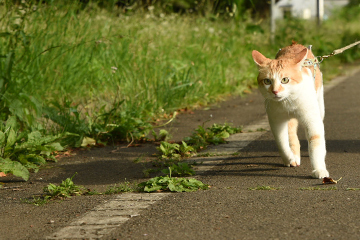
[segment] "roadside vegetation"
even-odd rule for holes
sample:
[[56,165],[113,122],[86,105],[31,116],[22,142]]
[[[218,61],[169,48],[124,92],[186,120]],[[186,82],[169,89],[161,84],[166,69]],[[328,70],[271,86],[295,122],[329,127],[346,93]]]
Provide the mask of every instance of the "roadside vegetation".
[[[307,45],[311,44],[316,55],[326,55],[336,49],[360,39],[359,6],[355,4],[337,13],[318,28],[313,21],[290,19],[278,22],[275,43],[270,43],[269,20],[256,13],[254,6],[266,1],[252,1],[249,7],[242,1],[158,1],[152,5],[134,4],[141,1],[121,1],[124,5],[116,6],[110,1],[90,2],[86,4],[76,1],[0,1],[0,174],[10,173],[27,180],[31,171],[35,171],[48,160],[55,161],[54,153],[65,148],[101,144],[113,144],[120,141],[138,141],[148,137],[158,119],[167,121],[174,117],[174,112],[187,108],[193,109],[225,98],[230,95],[241,95],[256,87],[256,67],[251,58],[251,50],[257,49],[267,56],[274,56],[279,48],[290,44],[292,40]],[[341,73],[341,63],[348,63],[360,58],[360,49],[353,48],[340,55],[324,61],[322,67],[326,79]],[[166,158],[175,147],[176,154],[184,157],[203,144],[200,137],[190,146],[188,141],[172,146],[165,142],[160,145]],[[215,132],[212,141],[223,140],[225,136],[216,137]],[[184,2],[188,4],[177,6],[174,2]],[[165,166],[175,174],[175,167]],[[205,129],[198,129],[199,134]]]
[[[94,190],[86,189],[82,186],[77,185],[72,181],[76,174],[71,177],[64,180],[61,184],[57,185],[51,183],[43,188],[43,194],[27,199],[23,199],[23,202],[33,204],[39,206],[48,203],[53,200],[63,200],[78,195],[104,195],[117,194],[127,192],[157,192],[161,191],[182,192],[188,192],[207,189],[211,187],[194,178],[188,177],[196,174],[192,166],[196,163],[189,164],[183,160],[196,154],[199,149],[205,149],[211,144],[219,144],[224,143],[226,138],[232,134],[240,132],[242,128],[233,127],[228,124],[219,125],[214,123],[211,127],[205,129],[203,126],[199,126],[194,132],[191,137],[186,138],[181,144],[162,141],[160,143],[156,160],[152,161],[153,168],[144,170],[145,177],[149,177],[150,173],[158,175],[139,184],[131,183],[126,181],[120,184],[111,186],[104,192],[98,192],[95,188]],[[160,130],[159,134],[154,133],[154,140],[167,140],[170,134],[165,130]],[[134,161],[140,164],[143,159],[139,158]]]

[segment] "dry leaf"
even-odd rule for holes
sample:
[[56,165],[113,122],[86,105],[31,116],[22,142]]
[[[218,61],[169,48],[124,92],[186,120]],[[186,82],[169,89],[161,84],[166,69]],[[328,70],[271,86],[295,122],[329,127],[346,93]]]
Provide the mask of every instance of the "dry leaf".
[[336,183],[342,179],[342,176],[341,178],[337,180],[333,180],[332,178],[328,177],[324,177],[323,180],[323,184],[338,184]]
[[96,144],[96,140],[88,137],[84,137],[81,145],[83,147],[94,145]]
[[0,177],[4,177],[7,176],[4,172],[0,172]]

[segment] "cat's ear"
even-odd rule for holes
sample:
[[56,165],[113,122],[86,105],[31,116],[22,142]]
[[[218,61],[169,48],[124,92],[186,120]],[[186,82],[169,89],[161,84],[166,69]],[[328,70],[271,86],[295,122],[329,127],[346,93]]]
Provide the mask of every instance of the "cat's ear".
[[271,60],[267,58],[259,52],[255,50],[252,51],[252,56],[254,61],[257,65],[261,67],[262,66],[268,62],[271,61]]
[[296,55],[294,59],[294,63],[297,65],[302,65],[305,60],[307,57],[308,53],[308,49],[306,48],[303,49],[303,50]]

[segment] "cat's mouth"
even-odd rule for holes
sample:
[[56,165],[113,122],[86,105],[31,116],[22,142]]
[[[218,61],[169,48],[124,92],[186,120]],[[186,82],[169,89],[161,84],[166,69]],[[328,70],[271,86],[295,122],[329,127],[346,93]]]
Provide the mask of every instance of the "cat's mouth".
[[277,95],[276,95],[272,97],[272,100],[276,101],[280,101],[284,100],[284,97]]

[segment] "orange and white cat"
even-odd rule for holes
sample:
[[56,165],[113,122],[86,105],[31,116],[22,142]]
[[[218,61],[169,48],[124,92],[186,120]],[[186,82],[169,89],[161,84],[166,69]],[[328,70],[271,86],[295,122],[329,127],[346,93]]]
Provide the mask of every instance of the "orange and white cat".
[[259,52],[255,50],[252,52],[252,56],[259,69],[258,81],[259,89],[265,99],[265,105],[271,129],[279,149],[280,154],[286,166],[300,166],[300,144],[297,134],[298,122],[304,126],[308,140],[310,160],[313,168],[312,175],[315,178],[320,178],[329,177],[325,162],[326,151],[323,120],[325,112],[324,105],[322,74],[317,64],[313,65],[306,65],[309,59],[315,59],[311,50],[299,44],[294,43],[282,49],[278,52],[274,60],[265,57]]

